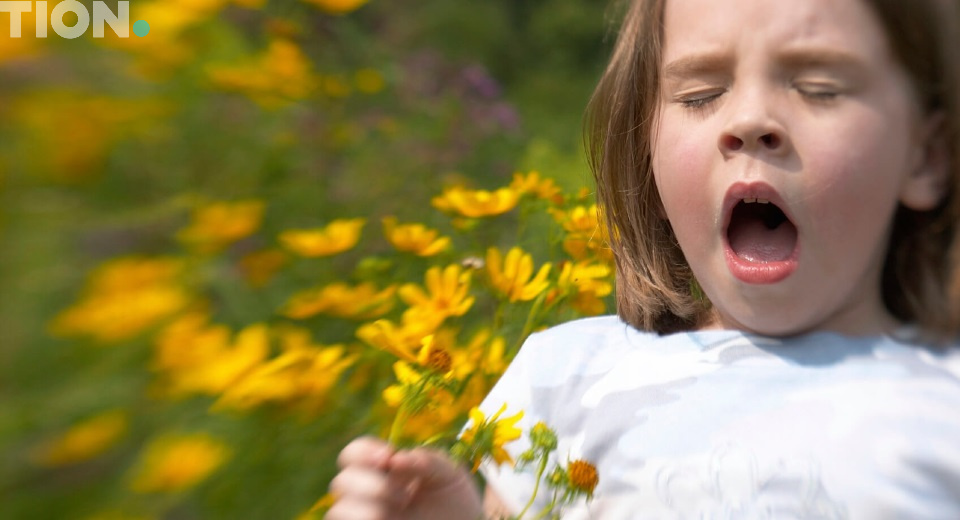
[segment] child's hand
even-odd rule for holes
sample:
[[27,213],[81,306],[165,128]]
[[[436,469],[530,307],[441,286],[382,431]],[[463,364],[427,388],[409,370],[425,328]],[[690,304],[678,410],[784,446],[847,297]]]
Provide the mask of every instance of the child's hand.
[[362,437],[353,441],[342,450],[338,458],[338,464],[341,470],[331,482],[330,489],[337,499],[326,515],[327,520],[397,519],[412,520],[455,519],[474,520],[482,517],[481,500],[469,472],[456,464],[443,452],[426,448],[418,448],[407,451],[396,451],[384,441],[370,437]]

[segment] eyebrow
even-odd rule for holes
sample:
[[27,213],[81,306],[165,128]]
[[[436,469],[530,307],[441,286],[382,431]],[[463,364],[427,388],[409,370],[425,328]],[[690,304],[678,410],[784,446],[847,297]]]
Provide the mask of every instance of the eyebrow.
[[[783,51],[778,53],[775,57],[777,64],[787,69],[798,69],[812,67],[846,68],[861,71],[864,67],[863,61],[855,55],[847,52],[832,49],[820,48],[796,48]],[[729,54],[718,52],[707,52],[684,56],[670,62],[664,66],[664,77],[668,79],[723,73],[731,67],[733,59]]]
[[664,77],[669,78],[679,78],[705,74],[715,74],[729,69],[732,63],[732,59],[728,54],[722,53],[702,53],[684,56],[668,63],[664,68]]
[[788,68],[822,67],[854,69],[858,70],[864,67],[863,60],[850,53],[833,49],[813,48],[799,48],[787,50],[778,54],[777,59],[779,63]]

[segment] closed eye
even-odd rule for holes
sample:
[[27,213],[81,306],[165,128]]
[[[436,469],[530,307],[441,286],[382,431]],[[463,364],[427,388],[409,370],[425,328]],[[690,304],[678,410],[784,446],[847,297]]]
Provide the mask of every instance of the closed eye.
[[810,83],[799,83],[794,86],[795,90],[802,96],[812,101],[825,102],[834,100],[842,94],[841,89],[833,85]]
[[677,98],[676,102],[685,108],[694,109],[700,109],[705,107],[718,98],[723,94],[723,91],[711,90],[713,91],[699,92],[687,95],[683,95]]

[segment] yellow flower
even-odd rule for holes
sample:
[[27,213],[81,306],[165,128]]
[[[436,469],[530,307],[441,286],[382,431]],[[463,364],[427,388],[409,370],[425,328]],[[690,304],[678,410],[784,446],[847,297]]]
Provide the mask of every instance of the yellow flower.
[[573,295],[571,304],[573,308],[586,315],[598,315],[605,312],[605,305],[600,299],[612,293],[613,285],[606,279],[612,274],[612,269],[607,265],[599,263],[581,262],[565,262],[561,270],[557,285],[557,295]]
[[281,332],[285,350],[282,354],[258,367],[229,387],[214,406],[243,410],[247,410],[265,403],[280,403],[299,404],[308,412],[315,412],[325,403],[330,390],[337,382],[342,372],[355,362],[356,356],[345,355],[345,348],[341,345],[324,346],[311,344],[308,331],[300,329],[289,329]]
[[117,442],[127,430],[128,422],[126,414],[118,410],[113,410],[100,414],[74,425],[56,438],[44,444],[35,454],[36,460],[41,464],[48,466],[60,466],[85,461],[103,453]]
[[554,451],[557,447],[558,441],[557,436],[555,431],[542,421],[538,421],[530,430],[529,434],[532,450],[537,450]]
[[216,202],[205,205],[195,210],[193,214],[191,224],[178,233],[178,238],[204,252],[214,252],[231,243],[250,235],[258,229],[261,223],[264,206],[263,201],[249,200],[232,202]]
[[479,370],[483,373],[490,376],[499,377],[505,370],[510,361],[505,356],[505,341],[503,337],[498,336],[491,339],[489,330],[483,329],[475,334],[465,349],[471,360],[471,370]]
[[365,4],[369,0],[303,0],[304,2],[312,4],[326,12],[338,15],[345,14],[353,11]]
[[591,463],[581,459],[569,461],[567,472],[570,484],[574,489],[584,492],[588,495],[592,494],[599,481],[599,477],[596,467]]
[[202,312],[194,311],[181,316],[163,329],[157,339],[151,368],[158,372],[186,370],[199,363],[204,362],[226,347],[230,341],[230,330],[224,325],[210,325],[208,316]]
[[[451,328],[440,328],[421,339],[419,350],[411,349],[407,351],[412,357],[402,359],[431,370],[447,380],[463,380],[474,379],[486,382],[496,380],[492,378],[480,377],[472,378],[476,375],[499,376],[507,365],[503,357],[505,341],[500,336],[491,340],[489,330],[484,329],[474,335],[467,345],[459,345],[456,337],[458,330]],[[462,410],[468,411],[470,406]]]
[[[451,375],[454,379],[463,380],[472,379],[483,380],[484,384],[494,381],[502,374],[509,361],[504,357],[505,351],[505,339],[499,336],[491,338],[490,329],[482,329],[475,333],[467,343],[461,346],[455,339],[456,330],[442,328],[433,335],[433,341],[435,345],[450,354],[452,367]],[[418,357],[426,355],[421,351]],[[486,377],[472,377],[481,375]],[[470,410],[468,406],[464,411]]]
[[261,324],[250,325],[239,332],[231,343],[230,332],[226,327],[208,325],[206,316],[199,314],[189,314],[171,324],[160,334],[155,347],[153,369],[160,373],[170,393],[176,395],[195,393],[214,395],[222,393],[259,365],[269,354],[269,339],[267,327]]
[[91,275],[84,291],[84,296],[76,303],[59,314],[52,323],[53,332],[63,335],[87,335],[102,343],[117,342],[132,338],[186,307],[190,300],[189,294],[179,280],[183,267],[182,262],[173,258],[157,258],[125,257],[112,260],[102,265]]
[[611,275],[611,268],[605,264],[584,262],[564,262],[558,282],[558,288],[564,291],[573,292],[591,292],[601,297],[609,295],[613,288],[611,283],[605,279]]
[[437,374],[447,376],[451,375],[454,366],[454,362],[449,350],[437,342],[434,335],[430,335],[424,338],[417,360],[421,366]]
[[502,447],[508,442],[518,439],[521,435],[522,431],[514,425],[524,416],[522,411],[511,417],[500,419],[501,415],[507,410],[505,403],[488,421],[482,411],[475,407],[470,410],[469,415],[473,425],[463,432],[460,439],[468,448],[469,458],[473,463],[473,471],[475,472],[484,458],[491,455],[498,465],[505,463],[513,464],[513,459]]
[[571,307],[573,308],[583,315],[588,316],[596,316],[604,314],[606,311],[606,306],[604,302],[593,293],[577,293],[571,301]]
[[387,405],[393,408],[397,408],[405,401],[410,399],[409,395],[413,390],[419,386],[424,377],[422,373],[415,369],[405,361],[398,361],[393,364],[393,369],[397,380],[397,384],[391,385],[384,389],[382,396]]
[[597,233],[601,225],[599,218],[599,211],[597,205],[594,204],[588,207],[582,206],[577,206],[567,212],[557,211],[553,212],[555,218],[568,233],[579,234],[593,234]]
[[519,201],[519,192],[509,188],[501,188],[494,191],[478,190],[467,190],[458,186],[446,189],[441,195],[432,199],[433,206],[445,212],[458,214],[467,217],[474,218],[500,215],[513,209]]
[[418,315],[423,313],[436,315],[440,320],[450,316],[462,316],[468,311],[476,299],[469,295],[471,272],[456,264],[452,264],[441,270],[438,266],[430,267],[425,274],[425,291],[420,287],[414,284],[405,284],[399,290],[399,295],[404,302],[411,306],[411,314]]
[[301,256],[308,257],[317,257],[334,255],[348,250],[354,247],[359,240],[362,228],[365,223],[365,219],[361,218],[335,220],[324,228],[301,230],[290,230],[282,232],[279,237],[280,242],[288,249]]
[[539,172],[531,171],[525,176],[519,172],[514,173],[513,180],[509,187],[522,194],[531,194],[540,199],[549,200],[555,203],[562,202],[561,190],[551,178],[541,178]]
[[246,254],[239,261],[239,266],[244,276],[253,287],[261,287],[267,284],[280,269],[287,263],[288,259],[287,255],[282,251],[274,249],[267,249]]
[[187,489],[204,480],[230,457],[230,449],[217,439],[205,434],[166,436],[155,439],[146,448],[141,457],[138,468],[132,479],[131,488],[138,493],[164,493],[175,492]]
[[[17,130],[5,143],[18,164],[10,164],[6,169],[21,169],[26,173],[66,183],[79,183],[98,176],[108,170],[106,162],[118,143],[126,139],[137,140],[156,133],[156,128],[163,125],[163,119],[173,107],[158,98],[124,99],[91,94],[78,87],[71,89],[33,87],[4,103],[4,120]],[[24,25],[24,33],[31,32],[32,26]],[[9,15],[3,14],[0,19],[9,19]]]
[[371,283],[363,283],[352,287],[343,283],[334,283],[320,288],[310,289],[294,294],[281,311],[285,316],[295,319],[304,319],[321,313],[344,318],[363,320],[371,319],[384,315],[392,309],[394,304],[393,296],[396,292],[396,286],[390,286],[378,292],[376,286]]
[[550,285],[547,279],[551,266],[550,262],[544,264],[533,278],[533,261],[531,256],[525,253],[518,247],[514,247],[507,254],[505,259],[497,248],[488,248],[486,264],[491,284],[511,302],[531,300],[536,297]]
[[221,9],[229,1],[225,0],[173,0],[167,2],[172,7],[210,14],[214,14],[216,10]]
[[601,218],[597,205],[593,203],[590,207],[578,206],[567,212],[556,210],[552,211],[554,218],[564,229],[568,234],[563,243],[565,249],[574,259],[583,260],[591,253],[603,260],[608,262],[612,261],[612,252],[608,246],[609,240],[608,231]]
[[428,313],[419,313],[406,311],[401,318],[401,323],[399,327],[392,322],[384,319],[362,325],[356,330],[356,336],[367,344],[388,352],[404,360],[415,363],[418,350],[422,344],[423,339],[436,331],[442,322],[443,317]]
[[110,30],[105,30],[105,38],[95,38],[96,43],[133,52],[137,57],[137,71],[156,79],[165,79],[174,68],[194,58],[198,46],[203,44],[195,39],[183,37],[183,33],[213,17],[226,6],[228,0],[144,0],[130,3],[130,20],[148,20],[151,30],[148,37],[141,38],[133,37],[121,38]]
[[308,97],[318,86],[319,80],[311,71],[311,62],[296,44],[286,38],[273,38],[265,52],[250,63],[230,66],[216,65],[207,67],[207,74],[213,84],[224,90],[241,92],[263,106],[270,108]]
[[403,439],[422,442],[447,430],[461,413],[456,405],[456,399],[448,389],[437,385],[422,372],[403,361],[397,361],[393,366],[398,382],[386,388],[382,394],[385,403],[392,408],[404,407],[406,414],[400,430]]
[[385,235],[390,242],[398,251],[408,252],[425,257],[435,255],[447,249],[451,241],[449,237],[438,237],[438,231],[426,228],[423,224],[409,224],[399,225],[395,217],[386,217],[382,220]]

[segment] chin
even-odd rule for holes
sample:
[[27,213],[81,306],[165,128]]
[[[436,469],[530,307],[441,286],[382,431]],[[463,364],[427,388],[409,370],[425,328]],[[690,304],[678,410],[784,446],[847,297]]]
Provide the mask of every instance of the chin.
[[767,322],[750,328],[750,331],[757,334],[774,337],[784,337],[797,335],[812,331],[815,327],[808,325],[799,325],[794,323],[786,324],[778,324],[772,326]]
[[798,319],[798,313],[789,309],[779,309],[774,312],[769,312],[770,305],[755,307],[768,312],[758,313],[752,312],[751,309],[742,309],[742,312],[726,312],[718,310],[718,321],[723,328],[740,330],[766,336],[779,337],[791,336],[809,332],[817,328],[817,321],[811,317]]

